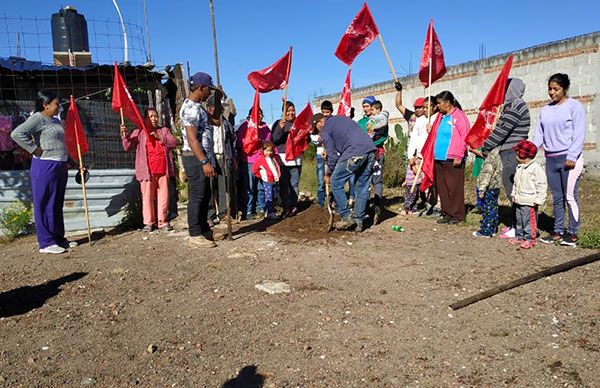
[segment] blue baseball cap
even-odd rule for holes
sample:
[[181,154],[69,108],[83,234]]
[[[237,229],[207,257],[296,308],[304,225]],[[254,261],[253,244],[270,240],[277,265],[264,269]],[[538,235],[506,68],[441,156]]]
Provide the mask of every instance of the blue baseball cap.
[[374,102],[375,104],[376,98],[373,96],[368,96],[363,99],[362,104],[368,103],[369,105],[373,105]]
[[190,83],[193,85],[204,86],[208,87],[212,89],[216,89],[216,87],[213,83],[212,78],[209,74],[202,72],[198,72],[194,74],[193,74],[190,79]]

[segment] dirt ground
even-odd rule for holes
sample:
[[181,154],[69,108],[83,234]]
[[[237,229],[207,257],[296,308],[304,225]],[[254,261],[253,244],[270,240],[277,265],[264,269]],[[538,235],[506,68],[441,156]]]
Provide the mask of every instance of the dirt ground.
[[[476,240],[469,226],[438,226],[432,219],[392,216],[363,233],[343,232],[323,234],[326,212],[312,208],[296,217],[276,224],[246,223],[235,225],[235,241],[223,241],[213,250],[190,249],[186,244],[186,232],[144,234],[138,231],[101,235],[94,245],[83,244],[63,256],[38,255],[33,236],[0,247],[0,386],[205,386],[209,387],[414,386],[600,386],[600,301],[598,297],[600,262],[581,267],[503,293],[454,312],[449,304],[491,287],[595,251],[541,244],[529,251],[519,250],[498,239]],[[271,295],[254,287],[264,281],[286,282],[292,291]],[[405,233],[391,231],[392,224],[405,226]]]

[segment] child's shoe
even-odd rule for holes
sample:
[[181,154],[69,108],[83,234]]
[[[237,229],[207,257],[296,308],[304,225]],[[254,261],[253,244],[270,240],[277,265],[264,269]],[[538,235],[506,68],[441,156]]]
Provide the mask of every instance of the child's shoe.
[[567,246],[575,246],[577,243],[578,239],[577,235],[569,233],[566,233],[563,237],[561,241],[560,240],[560,245]]
[[563,235],[559,233],[554,232],[546,236],[539,239],[543,243],[548,244],[561,243],[563,240]]
[[515,233],[515,229],[513,228],[504,228],[502,233],[499,236],[499,238],[504,239],[511,239],[515,238],[516,234]]
[[509,244],[514,245],[518,245],[522,243],[522,240],[519,240],[515,238],[513,238],[508,240]]
[[482,234],[481,232],[477,231],[476,231],[471,234],[475,237],[482,238],[489,238],[492,236]]
[[521,249],[529,249],[534,247],[535,245],[535,243],[531,241],[525,240],[524,242],[523,240],[519,246]]

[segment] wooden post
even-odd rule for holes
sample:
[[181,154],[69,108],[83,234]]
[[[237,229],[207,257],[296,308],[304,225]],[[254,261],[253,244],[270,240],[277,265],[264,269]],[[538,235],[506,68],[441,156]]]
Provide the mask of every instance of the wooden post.
[[210,11],[211,17],[212,26],[213,40],[213,44],[215,61],[216,75],[217,85],[221,85],[220,80],[219,68],[218,55],[217,45],[216,30],[214,12],[214,7],[213,0],[209,0]]
[[398,81],[397,76],[390,58],[381,35],[380,33],[378,36],[384,52],[386,58],[389,66],[391,70],[395,82],[397,82]]
[[79,170],[81,178],[82,191],[84,203],[84,207],[86,223],[88,235],[88,240],[91,246],[92,243],[91,232],[89,217],[89,213],[87,201],[87,194],[86,189],[84,172],[84,168],[82,160],[81,147],[77,138],[77,149],[79,161]]

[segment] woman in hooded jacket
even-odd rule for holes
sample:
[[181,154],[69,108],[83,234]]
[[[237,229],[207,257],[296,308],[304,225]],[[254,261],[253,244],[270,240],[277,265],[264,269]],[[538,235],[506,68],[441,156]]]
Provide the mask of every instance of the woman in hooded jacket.
[[527,105],[523,98],[525,90],[525,85],[521,79],[517,78],[509,78],[502,111],[498,118],[496,126],[482,147],[482,153],[485,155],[489,154],[495,148],[499,147],[499,153],[502,164],[502,183],[509,201],[511,201],[511,212],[510,225],[505,228],[500,235],[500,238],[515,238],[515,214],[510,194],[512,191],[514,179],[518,163],[516,158],[516,154],[513,148],[522,140],[527,140],[530,129],[530,113]]

